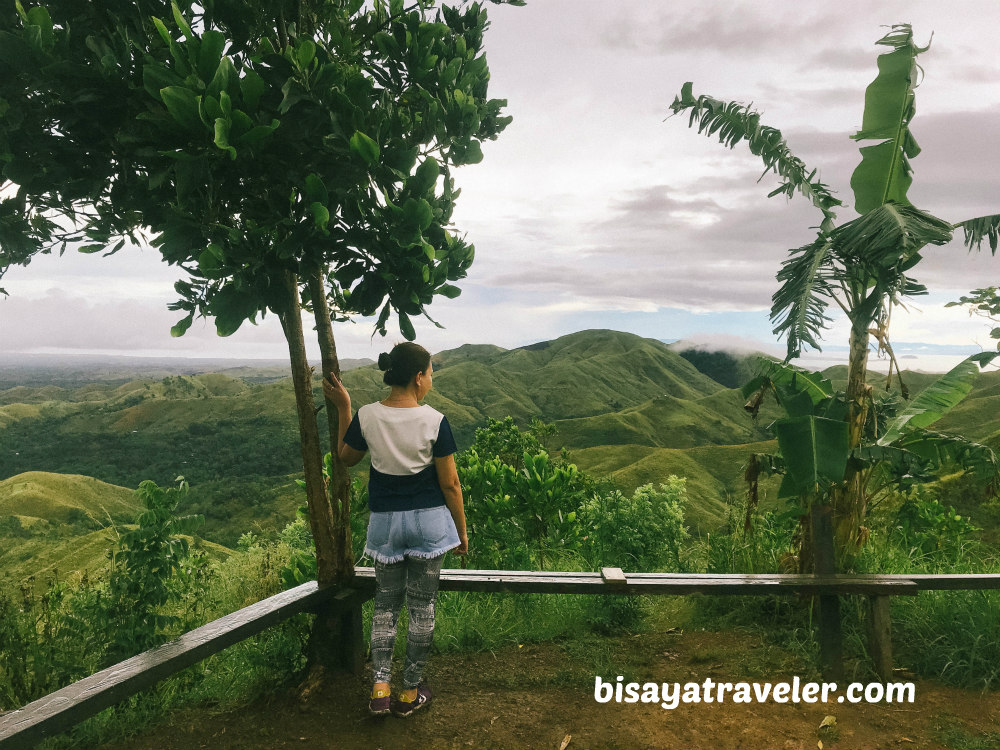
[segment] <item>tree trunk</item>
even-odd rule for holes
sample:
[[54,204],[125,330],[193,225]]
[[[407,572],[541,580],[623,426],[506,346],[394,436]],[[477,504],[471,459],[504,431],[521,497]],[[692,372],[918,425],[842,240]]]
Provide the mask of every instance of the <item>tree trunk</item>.
[[[866,536],[862,527],[866,512],[866,498],[864,490],[864,474],[849,462],[845,478],[845,487],[832,493],[834,529],[841,562],[848,562]],[[862,443],[865,424],[871,399],[871,387],[866,383],[869,348],[869,334],[866,321],[856,321],[851,327],[849,368],[847,389],[849,450],[853,451]]]
[[285,337],[288,343],[300,433],[300,438],[310,524],[316,550],[317,564],[317,580],[321,585],[333,583],[337,580],[334,515],[324,487],[322,468],[322,457],[312,389],[312,371],[308,363],[303,333],[297,275],[288,270],[283,278],[285,289],[285,309],[280,317]]
[[[354,568],[350,502],[350,478],[347,468],[339,458],[336,449],[339,439],[338,415],[332,403],[326,402],[332,459],[332,470],[328,486],[329,500],[333,515],[334,573],[337,580],[346,580],[354,576]],[[323,375],[333,372],[340,379],[341,373],[321,269],[317,270],[309,275],[308,284],[316,325],[317,336],[321,354]]]

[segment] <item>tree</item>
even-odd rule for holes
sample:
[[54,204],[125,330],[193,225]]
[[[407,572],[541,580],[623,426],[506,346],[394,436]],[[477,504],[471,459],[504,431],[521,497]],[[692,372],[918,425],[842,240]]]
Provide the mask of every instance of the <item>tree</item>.
[[[851,179],[858,218],[836,226],[836,208],[842,204],[804,163],[790,152],[779,130],[760,124],[760,116],[748,106],[694,95],[688,82],[670,107],[674,113],[690,112],[689,124],[731,148],[743,140],[783,182],[770,195],[804,195],[823,214],[816,240],[792,251],[776,276],[783,286],[773,295],[771,314],[775,333],[787,339],[787,363],[808,346],[819,349],[818,341],[828,320],[827,308],[833,300],[850,321],[849,378],[841,414],[819,415],[811,406],[797,411],[786,446],[814,446],[809,454],[798,459],[813,467],[812,478],[825,477],[830,481],[814,483],[813,494],[822,489],[820,502],[831,505],[840,549],[848,553],[865,539],[863,524],[867,508],[866,485],[874,466],[858,458],[873,399],[867,376],[870,338],[890,356],[890,375],[899,373],[888,334],[892,310],[906,298],[926,293],[926,289],[908,274],[919,263],[924,246],[947,244],[956,228],[963,227],[967,246],[978,249],[987,238],[995,255],[1000,215],[976,218],[955,225],[913,207],[906,195],[912,180],[910,160],[921,151],[908,128],[915,112],[914,95],[918,72],[916,57],[928,48],[916,46],[910,26],[900,24],[876,43],[891,48],[878,59],[879,74],[866,91],[862,128],[852,139],[878,142],[860,147],[862,158]],[[835,454],[836,460],[819,474],[814,469]]]
[[[233,335],[245,321],[275,313],[282,325],[292,365],[310,519],[317,550],[319,580],[324,583],[352,575],[348,474],[338,459],[325,492],[321,450],[301,316],[303,307],[313,313],[325,372],[340,372],[331,322],[378,313],[376,329],[384,335],[393,310],[404,337],[415,338],[411,316],[423,314],[435,295],[456,297],[475,250],[449,226],[457,194],[451,169],[482,160],[481,142],[496,138],[512,118],[502,116],[503,100],[487,99],[489,70],[482,50],[488,15],[478,2],[435,8],[433,1],[363,0],[109,0],[99,3],[50,0],[26,10],[20,2],[0,16],[0,274],[35,257],[81,243],[79,251],[113,253],[146,240],[187,275],[171,308],[185,314],[170,333],[182,336],[198,315],[214,319],[219,336]],[[337,436],[334,410],[328,409],[331,440]]]

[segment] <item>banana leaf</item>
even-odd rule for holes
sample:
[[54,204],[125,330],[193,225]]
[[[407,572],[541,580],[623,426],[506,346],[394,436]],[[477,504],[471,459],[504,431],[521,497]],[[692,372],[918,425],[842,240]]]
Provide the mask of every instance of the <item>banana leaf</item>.
[[748,106],[735,102],[726,102],[703,95],[694,98],[692,82],[686,82],[671,105],[673,115],[689,110],[689,127],[697,125],[698,132],[711,136],[716,134],[721,144],[731,148],[746,139],[750,151],[764,161],[765,173],[774,171],[783,181],[768,197],[783,194],[791,197],[796,191],[807,198],[823,213],[822,231],[831,231],[836,217],[833,209],[842,204],[816,176],[817,170],[808,170],[803,161],[791,153],[780,131],[760,123],[760,115]]
[[892,51],[878,56],[878,75],[866,90],[862,129],[851,138],[858,140],[879,140],[877,144],[860,147],[862,159],[851,178],[851,186],[855,196],[855,209],[860,214],[865,214],[889,201],[908,205],[907,192],[912,180],[909,160],[921,151],[909,130],[909,125],[915,113],[914,94],[919,69],[915,61],[917,56],[928,48],[914,45],[912,30],[908,24],[895,25],[877,44],[891,47]]
[[955,229],[961,227],[964,232],[964,244],[971,250],[979,250],[983,241],[988,240],[992,254],[996,254],[1000,240],[1000,213],[966,220],[955,225]]
[[927,427],[935,423],[962,401],[972,389],[974,381],[981,369],[1000,356],[1000,352],[983,352],[969,357],[925,388],[912,400],[908,407],[893,419],[877,442],[881,445],[885,446],[897,443],[904,434],[915,428]]
[[849,452],[848,424],[843,421],[811,416],[805,416],[778,420],[773,426],[785,466],[785,479],[782,484],[783,494],[811,494],[821,491],[832,483],[843,481]]

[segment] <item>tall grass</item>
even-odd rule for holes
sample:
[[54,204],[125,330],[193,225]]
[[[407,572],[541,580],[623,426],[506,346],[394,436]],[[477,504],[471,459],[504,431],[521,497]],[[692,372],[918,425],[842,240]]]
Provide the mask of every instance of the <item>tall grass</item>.
[[[274,691],[276,686],[292,684],[305,666],[306,643],[312,620],[310,615],[299,615],[250,639],[242,641],[139,694],[81,723],[68,732],[45,741],[40,747],[55,749],[75,747],[89,747],[136,734],[175,710],[190,706],[212,707],[221,711],[245,704],[260,696]],[[197,608],[197,621],[190,621],[190,610],[185,617],[185,629],[213,620],[281,591],[280,571],[292,554],[286,546],[253,546],[212,567],[206,581],[178,605],[178,609]]]
[[[924,591],[915,596],[895,596],[890,601],[895,665],[961,687],[986,690],[1000,687],[1000,591]],[[976,530],[929,497],[897,498],[872,517],[870,539],[853,563],[858,573],[917,574],[1000,573],[1000,551],[974,538]],[[698,626],[721,628],[750,628],[816,663],[817,646],[814,636],[814,601],[787,596],[723,597],[698,597],[691,621]],[[715,573],[739,572],[760,573],[783,572],[793,548],[794,522],[769,513],[756,518],[751,532],[742,531],[742,508],[731,506],[728,526],[722,533],[710,535],[690,546],[687,561],[692,569]],[[867,598],[841,596],[841,610],[848,670],[857,678],[875,678],[867,643]],[[918,516],[925,520],[918,524],[908,522]]]

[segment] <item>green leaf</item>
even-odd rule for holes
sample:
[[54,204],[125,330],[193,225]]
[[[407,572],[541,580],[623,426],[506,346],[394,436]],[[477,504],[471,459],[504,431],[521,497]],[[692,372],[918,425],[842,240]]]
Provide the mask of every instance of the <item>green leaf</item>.
[[950,371],[923,389],[897,417],[887,426],[885,431],[878,441],[878,445],[889,445],[894,443],[911,429],[928,427],[940,419],[963,400],[971,390],[976,378],[982,369],[999,356],[1000,352],[979,353],[965,359]]
[[49,50],[53,47],[54,43],[53,22],[47,9],[42,6],[35,6],[27,11],[27,23],[38,28],[40,39],[42,49]]
[[838,227],[831,235],[837,253],[847,264],[863,262],[886,269],[895,268],[928,244],[941,246],[952,239],[952,228],[951,224],[911,206],[892,203],[885,203],[857,218]]
[[326,230],[330,217],[329,210],[321,202],[314,202],[310,204],[310,210],[312,214],[315,225],[322,230]]
[[206,89],[206,93],[217,96],[229,88],[231,82],[237,80],[238,74],[231,60],[227,57],[223,57],[220,61],[215,73],[211,80],[208,84]]
[[183,84],[183,79],[164,66],[158,63],[148,63],[143,68],[143,85],[147,92],[158,101],[162,101],[161,89],[171,86],[177,86]]
[[452,299],[456,298],[461,295],[462,290],[455,286],[448,284],[442,284],[436,291],[447,298]]
[[986,481],[996,481],[1000,470],[995,453],[988,447],[959,436],[943,434],[922,428],[914,428],[895,441],[894,446],[918,456],[936,469],[960,467]]
[[469,142],[462,160],[462,164],[477,164],[483,161],[484,156],[479,141],[473,140]]
[[955,228],[961,227],[964,232],[964,244],[970,249],[980,250],[983,241],[988,240],[992,254],[996,255],[1000,238],[1000,213],[966,220],[955,225]]
[[417,168],[414,175],[407,182],[407,189],[411,191],[413,195],[421,196],[431,191],[435,186],[440,173],[440,165],[434,157],[428,156],[424,160]]
[[375,164],[378,160],[380,151],[377,143],[360,131],[355,131],[351,138],[349,143],[351,151],[359,155],[368,165]]
[[206,30],[202,36],[198,56],[198,73],[203,82],[211,81],[219,66],[226,43],[226,37],[222,32],[215,30]]
[[194,313],[191,313],[180,321],[170,329],[170,335],[175,338],[183,336],[193,323]]
[[847,422],[812,416],[776,420],[773,428],[777,437],[780,451],[786,467],[786,476],[790,477],[796,494],[812,494],[826,488],[830,483],[843,481],[848,457],[848,427]]
[[429,227],[433,219],[433,211],[428,201],[422,198],[418,199],[409,198],[403,205],[402,209],[408,223],[420,232],[422,232]]
[[300,68],[305,70],[314,59],[316,54],[316,44],[310,40],[306,39],[298,44],[295,49],[295,55],[296,61]]
[[755,369],[761,376],[745,386],[742,394],[744,398],[748,398],[762,386],[768,384],[774,388],[779,400],[783,403],[801,393],[806,394],[813,405],[817,406],[831,397],[834,393],[832,382],[819,372],[809,372],[785,363],[762,358],[755,360]]
[[279,124],[279,120],[274,120],[271,125],[266,126],[262,125],[256,126],[242,135],[237,140],[237,144],[241,146],[248,146],[253,147],[261,144],[276,130]]
[[240,88],[242,93],[244,109],[249,112],[254,113],[258,108],[259,102],[262,96],[269,90],[269,86],[259,74],[252,70],[248,70],[240,81]]
[[169,113],[180,126],[190,131],[199,132],[205,130],[205,125],[202,121],[199,112],[201,98],[188,88],[181,86],[169,86],[160,90],[160,95]]
[[398,315],[399,326],[402,334],[407,341],[413,341],[416,336],[413,325],[408,316],[404,312],[399,312]]
[[235,148],[229,144],[229,132],[231,124],[230,120],[220,117],[215,120],[214,131],[215,133],[214,142],[217,147],[227,152],[232,160],[237,159],[237,153]]
[[176,2],[171,2],[171,6],[174,20],[180,30],[188,40],[194,40],[195,37],[190,26],[182,14]]
[[829,279],[832,274],[831,241],[821,233],[814,242],[803,247],[790,251],[791,257],[783,262],[776,279],[783,284],[773,296],[770,317],[775,324],[773,331],[778,336],[786,335],[787,359],[799,357],[804,344],[816,349],[820,349],[818,341],[822,336],[822,331],[830,319],[825,313],[831,290]]
[[310,173],[305,179],[306,194],[310,200],[319,202],[325,204],[329,201],[329,191],[321,178],[316,173]]
[[907,192],[912,182],[912,170],[907,159],[897,147],[894,141],[889,140],[873,146],[864,146],[859,149],[862,156],[861,162],[852,174],[850,183],[856,197],[855,208],[859,213],[863,214],[889,201],[908,205]]
[[199,255],[198,262],[200,273],[207,278],[213,279],[220,278],[225,275],[222,271],[225,261],[225,257],[221,248],[217,245],[212,243]]
[[892,31],[877,43],[894,49],[878,58],[878,75],[866,90],[862,129],[851,138],[858,140],[879,140],[879,144],[861,147],[862,160],[852,175],[851,186],[855,196],[855,209],[860,214],[864,214],[890,201],[908,206],[907,192],[912,180],[909,159],[916,156],[920,150],[909,131],[909,125],[915,113],[914,96],[918,67],[914,59],[927,48],[919,48],[914,44],[912,30],[908,24],[892,26]]

